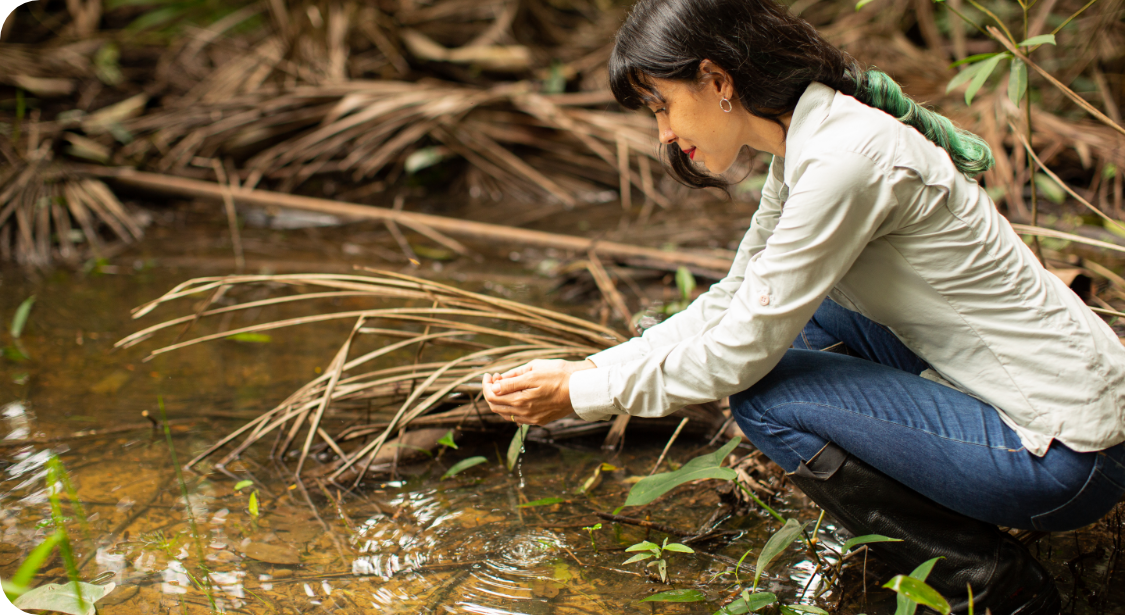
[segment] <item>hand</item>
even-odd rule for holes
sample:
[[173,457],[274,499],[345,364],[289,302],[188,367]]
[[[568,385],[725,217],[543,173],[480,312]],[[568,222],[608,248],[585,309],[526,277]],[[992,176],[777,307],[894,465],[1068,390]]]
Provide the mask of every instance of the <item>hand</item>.
[[502,374],[485,374],[483,380],[484,396],[492,411],[519,424],[543,425],[573,413],[569,392],[569,380],[572,373],[597,367],[590,361],[536,360]]

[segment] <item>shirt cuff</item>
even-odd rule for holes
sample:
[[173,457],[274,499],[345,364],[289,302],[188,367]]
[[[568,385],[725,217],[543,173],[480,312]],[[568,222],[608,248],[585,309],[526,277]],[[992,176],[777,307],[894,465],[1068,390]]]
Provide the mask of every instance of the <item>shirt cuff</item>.
[[646,351],[639,342],[640,338],[632,338],[632,339],[587,357],[590,360],[598,367],[605,367],[611,365],[622,364],[642,357],[646,355]]
[[607,420],[614,415],[623,414],[615,406],[609,393],[609,369],[589,369],[572,373],[569,382],[569,390],[572,406],[580,418],[590,422]]

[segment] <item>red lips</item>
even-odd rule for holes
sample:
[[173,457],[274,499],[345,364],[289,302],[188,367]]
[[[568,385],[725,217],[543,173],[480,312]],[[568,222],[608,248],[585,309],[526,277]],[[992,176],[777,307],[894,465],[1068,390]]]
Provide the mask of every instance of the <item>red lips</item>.
[[693,147],[687,150],[684,150],[684,153],[690,157],[688,158],[694,160],[694,156],[696,152],[696,149],[697,148]]

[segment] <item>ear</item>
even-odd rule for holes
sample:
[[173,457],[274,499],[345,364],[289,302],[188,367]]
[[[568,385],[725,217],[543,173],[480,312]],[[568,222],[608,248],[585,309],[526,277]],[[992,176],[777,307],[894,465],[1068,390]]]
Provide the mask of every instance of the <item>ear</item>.
[[707,58],[700,62],[699,73],[700,83],[706,91],[710,91],[722,98],[735,99],[733,81],[729,73],[717,64]]

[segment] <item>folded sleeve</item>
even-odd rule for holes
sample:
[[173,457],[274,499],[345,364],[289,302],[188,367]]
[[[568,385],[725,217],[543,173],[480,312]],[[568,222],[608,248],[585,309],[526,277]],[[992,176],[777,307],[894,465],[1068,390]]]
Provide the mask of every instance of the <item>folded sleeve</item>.
[[648,343],[644,353],[604,366],[593,359],[598,368],[573,374],[570,381],[571,400],[578,415],[592,421],[623,413],[645,417],[665,416],[686,405],[715,400],[746,389],[772,370],[827,294],[851,266],[867,243],[891,227],[897,202],[883,171],[870,159],[858,153],[837,151],[800,162],[788,197],[773,218],[764,221],[759,231],[751,230],[743,244],[763,241],[765,246],[741,259],[710,302],[693,309],[669,330],[640,338]]

